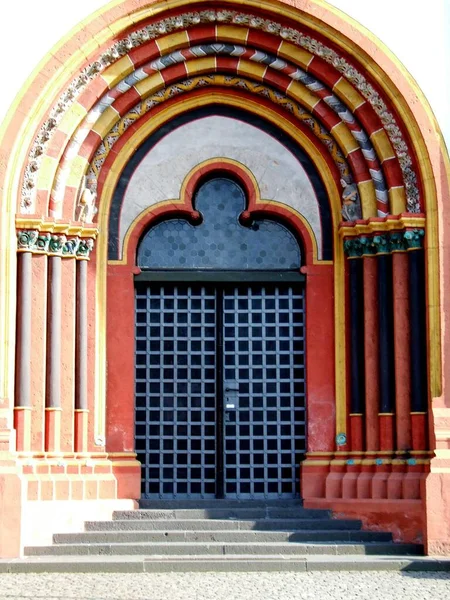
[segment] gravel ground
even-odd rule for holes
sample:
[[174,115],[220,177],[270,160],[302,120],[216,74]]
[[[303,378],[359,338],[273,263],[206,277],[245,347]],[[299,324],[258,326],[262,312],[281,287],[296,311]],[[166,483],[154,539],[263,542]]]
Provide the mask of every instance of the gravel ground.
[[17,600],[25,598],[60,600],[75,598],[79,600],[245,600],[288,600],[301,599],[330,600],[334,599],[383,600],[396,599],[445,600],[450,598],[450,573],[424,573],[418,572],[400,573],[378,572],[314,572],[310,573],[224,573],[140,574],[12,574],[0,575],[0,597]]

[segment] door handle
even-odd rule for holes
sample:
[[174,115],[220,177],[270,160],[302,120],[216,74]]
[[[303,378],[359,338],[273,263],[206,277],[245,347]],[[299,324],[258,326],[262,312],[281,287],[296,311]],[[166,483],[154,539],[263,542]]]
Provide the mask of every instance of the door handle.
[[226,387],[225,390],[225,392],[233,391],[237,391],[235,392],[239,391],[239,388],[234,388]]

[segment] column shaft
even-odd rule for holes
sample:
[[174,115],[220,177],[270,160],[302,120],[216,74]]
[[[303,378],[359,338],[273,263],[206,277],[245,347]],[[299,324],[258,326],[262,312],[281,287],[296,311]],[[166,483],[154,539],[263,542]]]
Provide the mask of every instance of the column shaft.
[[18,270],[18,297],[17,314],[16,381],[16,402],[15,411],[16,449],[20,451],[29,451],[31,447],[31,411],[32,407],[31,398],[31,336],[32,314],[32,252],[24,252],[18,254],[17,266]]
[[350,306],[350,347],[351,369],[351,400],[350,404],[351,412],[351,423],[352,437],[351,446],[354,451],[363,449],[363,429],[362,416],[365,412],[364,389],[364,321],[363,298],[363,263],[362,259],[354,259],[348,260],[349,270]]
[[364,330],[365,334],[364,343],[365,375],[365,389],[366,411],[365,425],[366,429],[366,451],[379,451],[379,427],[378,423],[379,401],[379,335],[378,312],[378,279],[377,258],[373,256],[367,256],[363,258],[364,270]]
[[395,373],[394,369],[393,334],[392,280],[392,257],[388,255],[378,255],[378,308],[379,330],[379,366],[380,376],[379,380],[380,394],[380,450],[394,450],[394,443],[393,413],[395,404]]
[[88,264],[86,260],[81,260],[77,262],[76,282],[76,351],[75,374],[75,452],[83,452],[87,451],[87,442],[88,384],[87,380],[88,374],[88,327],[87,304],[87,270]]
[[416,249],[409,252],[409,286],[411,335],[410,342],[411,372],[411,399],[412,445],[414,450],[423,450],[427,448],[426,422],[427,424],[426,414],[428,403],[427,393],[426,334],[425,323],[426,325],[425,279],[424,256],[423,250]]
[[16,406],[21,407],[31,407],[31,351],[32,295],[32,256],[31,252],[18,253],[18,305],[17,309],[18,319],[18,330],[17,363],[18,367],[17,374],[17,385]]
[[60,450],[61,396],[61,294],[62,290],[61,281],[61,256],[52,256],[49,260],[48,312],[47,347],[47,369],[46,392],[46,429],[45,450],[51,452]]
[[408,450],[412,448],[410,407],[411,387],[410,342],[409,280],[408,257],[407,252],[396,252],[392,254],[393,266],[393,294],[394,316],[394,339],[395,361],[395,399],[396,421],[396,450]]

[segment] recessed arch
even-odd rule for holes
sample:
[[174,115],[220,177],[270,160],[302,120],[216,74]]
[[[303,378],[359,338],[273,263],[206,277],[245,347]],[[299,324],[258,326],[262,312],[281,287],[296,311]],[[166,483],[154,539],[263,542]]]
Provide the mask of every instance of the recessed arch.
[[[70,161],[64,190],[64,207],[91,201],[95,191],[83,188],[88,155],[106,140],[111,111],[99,116],[102,136],[95,130],[98,119],[91,123],[81,155],[70,160],[70,150],[75,151],[80,124],[99,98],[108,103],[115,86],[134,75],[147,61],[151,44],[157,61],[213,41],[262,53],[301,68],[345,104],[356,123],[364,122],[384,174],[402,178],[392,195],[408,193],[409,213],[340,224],[339,166],[294,122],[265,103],[222,88],[186,96],[184,110],[173,100],[150,118],[136,122],[130,134],[119,141],[102,168],[97,205],[100,236],[88,270],[93,274],[89,283],[95,310],[92,312],[95,333],[92,335],[90,350],[95,394],[92,394],[92,419],[88,436],[104,451],[106,431],[109,459],[114,463],[113,452],[131,453],[128,412],[118,428],[104,412],[107,397],[110,411],[121,406],[116,398],[130,398],[130,382],[119,378],[112,368],[106,374],[107,345],[131,347],[127,332],[132,330],[126,291],[132,279],[128,254],[124,261],[108,261],[104,234],[107,232],[111,199],[120,176],[133,152],[133,143],[139,145],[162,125],[183,112],[193,111],[197,102],[204,106],[218,103],[243,109],[244,102],[254,114],[263,106],[270,120],[305,149],[322,176],[329,199],[334,251],[333,262],[318,260],[311,249],[305,267],[310,303],[318,307],[322,320],[309,313],[310,324],[324,340],[324,349],[316,345],[312,353],[328,376],[311,371],[317,394],[310,409],[328,440],[314,448],[315,474],[305,476],[305,489],[310,498],[327,495],[327,502],[338,506],[335,500],[352,479],[340,474],[357,472],[364,439],[360,436],[361,414],[349,414],[345,330],[351,321],[346,307],[345,268],[378,256],[377,244],[392,244],[392,263],[396,274],[406,273],[406,259],[420,249],[424,239],[425,273],[417,269],[427,291],[422,319],[426,322],[427,405],[432,445],[401,464],[410,476],[406,488],[422,473],[426,497],[420,500],[429,528],[430,549],[438,547],[443,534],[434,527],[430,513],[446,516],[444,497],[449,488],[443,450],[449,440],[443,424],[449,415],[445,388],[450,362],[445,330],[440,327],[441,315],[448,312],[448,235],[445,224],[449,196],[448,156],[425,98],[397,60],[370,34],[319,0],[315,0],[300,10],[290,2],[225,0],[219,9],[210,9],[207,0],[152,2],[136,10],[133,2],[114,2],[81,26],[82,39],[90,39],[80,45],[77,38],[69,36],[42,64],[42,72],[24,87],[2,131],[2,147],[9,159],[5,176],[0,172],[0,189],[3,191],[1,242],[7,251],[0,253],[0,268],[3,277],[0,295],[0,363],[4,366],[1,387],[5,407],[14,397],[16,260],[14,248],[14,207],[18,207],[16,231],[30,230],[38,233],[39,244],[45,244],[49,236],[67,235],[76,238],[88,234],[93,242],[97,226],[74,221],[72,209],[54,219],[48,213],[48,203],[63,156]],[[243,56],[243,69],[253,84],[261,83],[275,92],[287,83],[274,66],[263,71],[250,56]],[[187,59],[184,71],[177,64],[166,81],[159,70],[162,92],[184,79],[191,66],[206,75],[215,71],[217,63],[233,57],[218,55],[214,64],[208,56],[195,64]],[[107,323],[105,309],[122,314],[123,305],[128,306],[125,337],[118,339],[110,318]],[[132,112],[141,97],[137,90],[125,98],[112,98],[111,105],[127,104],[127,115]],[[419,411],[411,417],[423,443],[426,417]],[[48,283],[37,268],[32,277],[41,277],[32,290],[44,289]],[[392,431],[392,414],[383,414],[383,433]],[[328,124],[352,136],[349,118],[345,130],[331,119]],[[15,418],[20,445],[25,421]],[[397,465],[383,454],[381,467]],[[188,10],[199,23],[184,21]],[[324,320],[332,313],[334,320],[323,330]],[[39,250],[41,258],[51,257],[50,250]],[[322,111],[322,124],[333,116]],[[355,189],[350,190],[345,201],[351,203]],[[329,332],[334,330],[336,338],[329,344]],[[381,474],[379,462],[369,466]],[[129,231],[129,249],[136,242]],[[391,146],[393,171],[388,171]],[[350,260],[344,262],[344,242]],[[366,156],[362,168],[371,170]],[[152,39],[143,39],[145,29]],[[88,209],[74,214],[92,214]]]
[[[261,137],[259,144],[271,144],[276,146],[277,161],[285,162],[290,171],[283,176],[298,177],[280,196],[277,190],[282,183],[277,172],[282,168],[278,166],[272,176],[277,178],[273,181],[268,180],[266,173],[268,165],[253,163],[249,154],[246,165],[255,173],[259,172],[259,182],[264,185],[263,202],[268,200],[286,204],[302,213],[314,231],[320,250],[318,259],[332,260],[332,231],[331,215],[328,197],[322,182],[307,156],[290,138],[262,119],[251,115],[245,111],[227,108],[212,107],[192,111],[172,121],[147,139],[133,155],[117,185],[110,212],[109,229],[109,260],[117,260],[121,255],[121,241],[131,222],[144,208],[139,202],[151,203],[150,198],[146,198],[143,186],[148,185],[150,189],[155,188],[155,202],[178,198],[182,179],[185,172],[209,156],[210,148],[206,147],[204,157],[193,148],[183,150],[183,140],[187,130],[185,126],[207,127],[213,133],[213,123],[222,130],[216,132],[225,142],[225,146],[216,145],[220,157],[232,143],[232,137],[227,139],[227,130],[238,136],[239,127],[232,129],[236,119],[241,122],[250,124],[247,135],[253,134]],[[168,190],[160,191],[157,181],[145,183],[143,178],[148,173],[157,178],[159,170],[166,168],[167,158],[161,163],[162,157],[167,156],[167,144],[175,144],[188,160],[187,165],[182,162],[174,166]],[[146,156],[151,157],[151,151],[164,141],[165,143],[159,151],[154,168],[144,162]],[[303,205],[298,199],[295,185],[304,186],[305,201]],[[179,130],[177,141],[171,139],[170,132]],[[131,207],[120,217],[125,202]],[[139,167],[143,175],[140,179],[132,173],[138,174]],[[282,148],[287,149],[288,153],[283,159]],[[227,158],[237,158],[241,154],[231,155]],[[254,161],[260,160],[259,153],[254,157]],[[264,143],[263,135],[270,135]],[[242,143],[242,153],[246,142]],[[299,187],[298,196],[301,196]]]

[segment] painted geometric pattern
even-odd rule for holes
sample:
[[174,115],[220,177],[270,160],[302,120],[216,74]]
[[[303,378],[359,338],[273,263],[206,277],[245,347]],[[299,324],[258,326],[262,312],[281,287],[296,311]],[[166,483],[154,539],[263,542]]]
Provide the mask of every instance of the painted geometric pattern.
[[209,86],[216,85],[239,88],[249,92],[263,96],[291,113],[308,126],[319,140],[325,145],[337,167],[342,178],[348,183],[352,183],[353,179],[345,157],[330,134],[307,112],[295,102],[281,94],[261,84],[252,82],[240,77],[230,76],[207,75],[186,80],[170,86],[151,96],[131,110],[117,123],[103,140],[98,149],[91,163],[87,174],[89,183],[94,187],[104,162],[117,141],[133,123],[157,105],[177,95]]
[[[115,109],[111,117],[112,122],[120,118],[120,106],[118,100],[130,90],[136,91],[136,85],[158,72],[176,64],[191,59],[214,55],[227,55],[240,58],[235,65],[238,73],[242,65],[243,59],[265,64],[279,71],[294,81],[298,81],[317,96],[317,102],[311,111],[331,130],[342,120],[346,124],[361,150],[368,170],[363,170],[358,179],[362,181],[372,178],[378,203],[379,215],[383,216],[388,213],[388,197],[383,175],[373,146],[368,136],[351,113],[335,95],[331,94],[327,88],[304,71],[280,59],[269,54],[232,44],[205,44],[169,54],[146,64],[126,77],[97,103],[89,113],[68,149],[69,157],[78,154],[90,127],[96,123],[107,110]],[[57,177],[57,182],[53,196],[56,203],[64,196],[64,180],[70,172],[70,159],[62,165]],[[349,146],[349,161],[354,160],[354,148]],[[362,171],[361,166],[354,166],[354,172]],[[285,83],[283,91],[289,91],[289,83]],[[223,65],[232,69],[234,64]],[[389,156],[382,156],[382,160],[389,159]],[[270,79],[269,75],[264,75],[264,79]],[[394,187],[399,182],[393,181]]]

